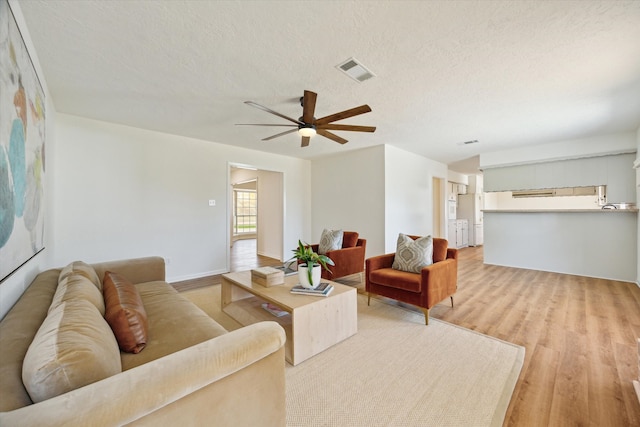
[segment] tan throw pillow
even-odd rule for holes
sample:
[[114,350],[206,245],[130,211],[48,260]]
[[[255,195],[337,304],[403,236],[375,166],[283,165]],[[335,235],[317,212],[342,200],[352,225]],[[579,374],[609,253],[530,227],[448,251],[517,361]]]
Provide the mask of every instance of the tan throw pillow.
[[105,314],[105,307],[102,293],[96,287],[86,276],[78,274],[71,274],[60,280],[49,309],[49,313],[64,302],[82,299],[90,302],[97,308],[103,317]]
[[22,373],[23,383],[33,402],[37,403],[117,374],[121,372],[121,360],[117,342],[109,326],[97,309],[86,300],[65,301],[51,311],[42,324],[28,349],[23,362]]
[[420,273],[422,268],[433,264],[433,244],[431,236],[421,237],[415,240],[407,235],[400,233],[397,242],[397,247],[393,263],[392,268],[398,270],[415,273]]
[[59,278],[59,282],[68,276],[74,274],[79,274],[84,276],[90,280],[96,286],[99,291],[102,291],[102,284],[98,276],[93,267],[81,261],[74,261],[62,269]]
[[111,327],[121,350],[130,353],[138,353],[146,346],[148,326],[147,321],[147,316],[139,293],[136,287],[126,279],[118,274],[106,271],[104,279],[103,289],[106,311],[105,318]]
[[343,238],[343,230],[332,230],[324,229],[321,236],[318,248],[318,254],[325,254],[330,251],[337,250],[342,248]]

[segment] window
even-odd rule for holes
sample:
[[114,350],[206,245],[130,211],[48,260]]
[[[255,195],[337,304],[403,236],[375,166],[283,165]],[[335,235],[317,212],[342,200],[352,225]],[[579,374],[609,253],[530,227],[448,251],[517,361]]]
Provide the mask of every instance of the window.
[[244,190],[236,189],[234,192],[234,235],[252,233],[256,233],[257,229],[257,194],[255,190]]

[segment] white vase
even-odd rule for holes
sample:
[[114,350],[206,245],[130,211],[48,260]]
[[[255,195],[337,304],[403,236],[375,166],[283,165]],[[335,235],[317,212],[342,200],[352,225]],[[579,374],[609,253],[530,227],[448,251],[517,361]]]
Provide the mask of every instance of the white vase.
[[298,267],[299,284],[305,288],[314,289],[320,285],[321,281],[321,266],[318,264],[314,264],[312,272],[312,282],[314,283],[309,283],[308,271],[306,264],[300,264]]

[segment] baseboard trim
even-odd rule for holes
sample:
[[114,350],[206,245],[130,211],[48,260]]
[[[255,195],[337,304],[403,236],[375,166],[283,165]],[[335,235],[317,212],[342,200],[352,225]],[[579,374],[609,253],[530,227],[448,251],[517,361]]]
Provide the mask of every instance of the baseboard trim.
[[222,274],[228,272],[224,269],[216,270],[205,272],[181,276],[175,276],[169,277],[165,280],[169,283],[179,282],[189,280],[197,279],[210,276]]

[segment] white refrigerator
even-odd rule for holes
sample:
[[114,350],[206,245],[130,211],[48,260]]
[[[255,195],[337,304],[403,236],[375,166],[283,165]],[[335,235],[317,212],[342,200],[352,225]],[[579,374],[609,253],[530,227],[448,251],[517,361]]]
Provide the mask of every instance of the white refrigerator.
[[457,217],[459,219],[467,219],[468,221],[469,246],[478,246],[483,244],[483,193],[470,193],[468,194],[458,196]]

